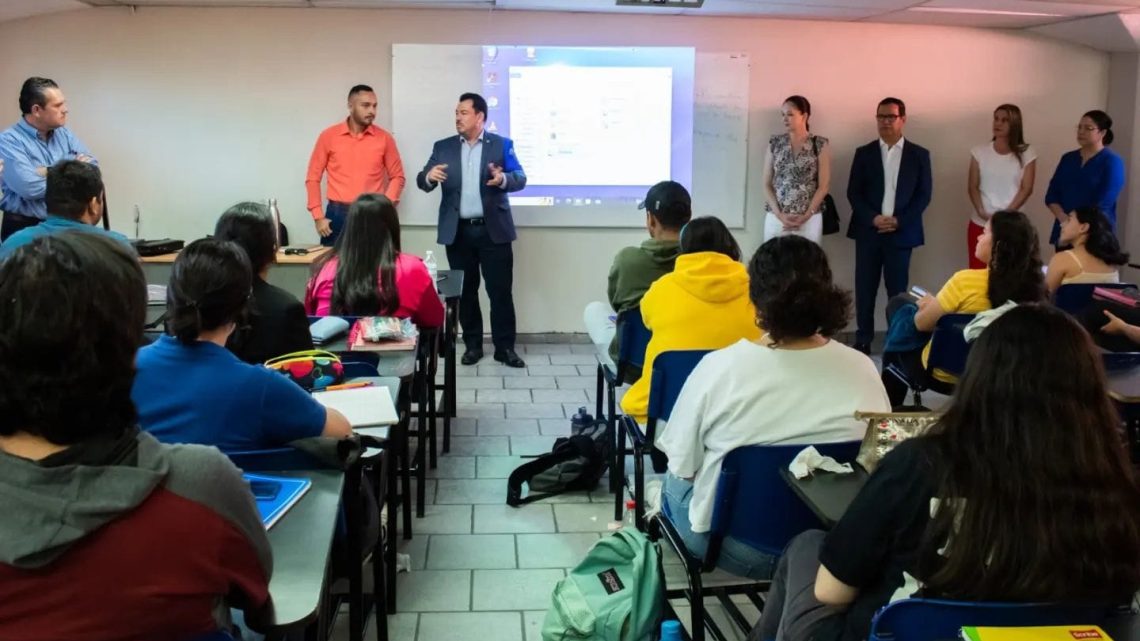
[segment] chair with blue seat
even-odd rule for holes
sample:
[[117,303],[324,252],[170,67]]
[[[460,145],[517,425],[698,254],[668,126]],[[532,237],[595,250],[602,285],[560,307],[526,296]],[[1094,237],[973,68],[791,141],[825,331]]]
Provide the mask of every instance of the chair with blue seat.
[[[641,369],[651,334],[643,322],[639,307],[634,307],[618,313],[616,322],[619,338],[619,352],[616,364],[608,361],[608,346],[603,346],[607,353],[598,355],[596,407],[595,417],[605,418],[609,441],[613,446],[613,461],[611,465],[610,490],[614,495],[615,505],[615,520],[621,520],[623,507],[623,481],[615,471],[625,466],[619,464],[630,451],[625,448],[625,439],[621,436],[618,427],[616,392],[626,379],[628,374]],[[603,398],[606,405],[603,413]]]
[[927,390],[946,395],[952,394],[956,384],[939,380],[932,373],[937,369],[959,378],[964,371],[971,344],[966,341],[963,331],[966,325],[976,317],[972,314],[946,314],[939,319],[930,339],[930,351],[924,371],[916,374],[909,373],[903,368],[893,364],[886,367],[885,370],[904,382],[912,392],[915,406],[922,407],[921,393]]
[[1095,288],[1110,289],[1124,289],[1137,286],[1126,283],[1104,283],[1098,284],[1078,283],[1062,284],[1054,294],[1053,301],[1055,306],[1074,317],[1080,318],[1092,302],[1094,297],[1093,293]]
[[[627,416],[622,417],[623,428],[617,436],[617,451],[624,451],[626,435],[633,444],[635,516],[638,529],[645,530],[645,480],[644,459],[647,455],[655,457],[654,468],[657,473],[664,472],[663,457],[654,447],[658,421],[668,421],[684,383],[700,361],[710,350],[674,350],[658,354],[653,363],[647,409],[647,421],[644,431],[634,418]],[[611,471],[611,476],[617,476],[621,482],[625,482],[625,455],[615,458],[616,469]],[[615,507],[617,520],[621,519],[621,512]]]
[[[725,635],[705,613],[704,599],[708,592],[717,597],[736,624],[746,633],[752,626],[731,601],[731,595],[747,595],[759,610],[764,606],[759,594],[767,589],[770,582],[741,578],[741,583],[706,589],[702,584],[702,574],[714,570],[717,566],[723,541],[728,537],[777,558],[792,538],[803,531],[824,527],[818,518],[793,492],[780,473],[807,444],[791,445],[757,445],[738,448],[726,454],[718,479],[706,553],[703,558],[695,557],[687,548],[669,513],[668,505],[663,501],[661,511],[653,517],[653,524],[683,561],[688,580],[688,589],[667,590],[667,598],[686,598],[691,602],[692,620],[689,628],[693,641],[703,641],[706,626],[718,641],[725,639]],[[813,445],[819,452],[840,462],[853,462],[858,454],[861,440]]]
[[[267,472],[298,471],[335,468],[345,472],[341,519],[338,525],[338,538],[343,540],[348,559],[344,572],[349,581],[349,640],[362,641],[368,608],[365,604],[363,588],[363,568],[366,560],[361,553],[364,516],[361,510],[364,494],[361,490],[366,466],[373,470],[373,492],[378,501],[389,498],[389,531],[393,533],[395,506],[387,489],[394,480],[394,467],[390,464],[387,443],[371,437],[358,435],[335,442],[335,462],[324,459],[308,451],[292,447],[226,452],[231,461],[244,472]],[[395,610],[395,538],[391,535],[386,543],[382,536],[372,551],[373,602],[375,606],[378,640],[384,641],[388,638],[386,613]],[[366,458],[362,456],[365,447],[379,450],[379,454]]]
[[1107,606],[1087,606],[1060,604],[981,603],[930,599],[905,599],[891,603],[880,610],[873,619],[868,641],[957,641],[960,637],[960,629],[965,626],[1020,627],[1074,625],[1097,625],[1121,613],[1119,609]]

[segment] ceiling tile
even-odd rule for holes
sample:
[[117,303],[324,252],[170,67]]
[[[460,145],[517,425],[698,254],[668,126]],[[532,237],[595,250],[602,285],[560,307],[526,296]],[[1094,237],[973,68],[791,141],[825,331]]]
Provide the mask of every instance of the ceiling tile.
[[7,0],[0,3],[0,21],[18,19],[34,15],[86,8],[87,5],[77,0]]

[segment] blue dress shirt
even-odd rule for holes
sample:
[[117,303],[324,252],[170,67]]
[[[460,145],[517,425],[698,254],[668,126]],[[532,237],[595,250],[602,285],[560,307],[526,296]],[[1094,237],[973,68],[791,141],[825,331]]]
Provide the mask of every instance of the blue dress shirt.
[[120,242],[134,250],[126,236],[118,232],[105,230],[101,227],[93,226],[80,221],[53,215],[49,215],[43,223],[23,229],[13,234],[0,245],[0,259],[6,258],[19,247],[27,244],[40,237],[71,230],[75,230],[104,235]]
[[0,157],[5,163],[3,173],[0,177],[0,210],[42,219],[48,217],[45,202],[46,178],[36,172],[38,167],[48,168],[63,160],[76,159],[79,155],[92,156],[90,152],[68,128],[62,127],[53,130],[45,140],[39,138],[37,130],[21,118],[17,123],[0,134]]
[[[1082,165],[1079,150],[1067,152],[1061,158],[1049,184],[1045,199],[1047,205],[1058,204],[1067,214],[1079,207],[1098,206],[1116,229],[1116,202],[1125,183],[1125,167],[1123,159],[1107,146]],[[1055,245],[1058,241],[1060,224],[1055,220],[1049,242]]]

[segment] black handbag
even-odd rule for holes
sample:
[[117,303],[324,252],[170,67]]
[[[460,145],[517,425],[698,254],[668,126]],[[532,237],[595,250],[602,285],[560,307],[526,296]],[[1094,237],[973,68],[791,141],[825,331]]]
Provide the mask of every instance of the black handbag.
[[[839,214],[833,197],[830,194],[826,194],[820,206],[820,214],[822,217],[822,235],[828,235],[840,232],[840,223]],[[817,159],[817,177],[818,175],[818,167],[819,149],[817,143],[818,139],[813,137],[813,152]]]

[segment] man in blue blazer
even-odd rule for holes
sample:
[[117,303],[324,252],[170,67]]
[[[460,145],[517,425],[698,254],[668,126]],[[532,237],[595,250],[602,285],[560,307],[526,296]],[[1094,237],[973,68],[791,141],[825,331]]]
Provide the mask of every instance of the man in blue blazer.
[[476,93],[464,93],[459,99],[455,114],[458,134],[435,142],[430,158],[415,179],[420,189],[428,193],[442,184],[437,242],[445,246],[450,267],[465,272],[459,311],[465,350],[460,362],[472,366],[482,358],[483,326],[478,294],[481,267],[491,307],[491,325],[495,359],[511,367],[522,368],[525,364],[515,351],[516,323],[512,292],[513,268],[512,242],[517,238],[507,194],[525,188],[527,178],[517,158],[512,140],[484,131],[488,103]]
[[931,201],[932,181],[930,154],[925,148],[903,138],[903,128],[906,122],[906,107],[901,99],[887,97],[880,102],[876,111],[879,139],[857,149],[852,164],[847,195],[853,210],[846,235],[856,241],[855,295],[857,326],[855,348],[868,354],[875,331],[874,313],[880,278],[885,282],[888,298],[907,291],[911,250],[924,244],[922,214]]

